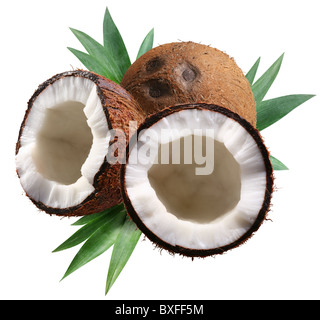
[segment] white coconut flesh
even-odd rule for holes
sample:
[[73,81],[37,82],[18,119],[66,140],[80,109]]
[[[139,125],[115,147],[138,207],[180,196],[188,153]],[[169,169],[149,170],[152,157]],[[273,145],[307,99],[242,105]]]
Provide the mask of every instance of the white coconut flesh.
[[106,156],[109,144],[107,137],[108,133],[108,124],[97,91],[96,84],[88,78],[68,76],[57,80],[42,91],[33,103],[20,138],[20,147],[16,157],[17,169],[22,186],[30,198],[49,207],[58,208],[67,208],[78,205],[94,191],[93,181]]
[[[137,143],[129,154],[124,175],[126,194],[136,215],[141,222],[149,231],[163,242],[173,247],[177,246],[190,249],[205,250],[223,247],[236,241],[248,231],[256,220],[264,202],[266,190],[266,171],[265,162],[256,141],[243,126],[233,119],[223,114],[209,110],[185,109],[170,114],[140,133]],[[182,156],[186,139],[192,139],[193,157],[191,164],[185,164]],[[169,150],[169,164],[162,164],[160,154],[162,150]],[[213,168],[211,174],[197,174],[196,170],[205,166]],[[195,159],[210,153],[205,164],[199,165]],[[175,164],[175,154],[176,150],[180,150],[180,164]],[[207,130],[211,135],[205,138],[206,146],[203,139]],[[197,133],[188,136],[188,130]],[[201,138],[197,137],[199,131],[203,132]]]

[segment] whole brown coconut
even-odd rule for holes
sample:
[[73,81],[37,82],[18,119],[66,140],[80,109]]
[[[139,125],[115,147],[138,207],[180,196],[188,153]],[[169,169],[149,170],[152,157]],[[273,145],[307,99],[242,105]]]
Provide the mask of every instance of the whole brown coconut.
[[[125,89],[104,77],[88,71],[77,70],[56,75],[40,85],[29,101],[16,146],[16,160],[17,172],[22,186],[27,195],[38,208],[50,214],[70,216],[79,216],[86,215],[101,211],[118,204],[122,201],[120,189],[120,162],[109,163],[107,155],[120,157],[124,156],[126,144],[129,138],[129,121],[136,121],[139,125],[145,117],[133,98]],[[124,133],[125,138],[121,143],[125,145],[115,144],[120,139],[110,133],[118,130]]]
[[255,127],[256,123],[256,109],[254,97],[249,83],[240,68],[236,65],[235,61],[226,54],[212,47],[191,42],[179,42],[161,45],[149,51],[132,64],[124,76],[121,85],[133,95],[147,115],[158,111],[166,107],[178,104],[191,103],[212,103],[229,109],[247,120]]

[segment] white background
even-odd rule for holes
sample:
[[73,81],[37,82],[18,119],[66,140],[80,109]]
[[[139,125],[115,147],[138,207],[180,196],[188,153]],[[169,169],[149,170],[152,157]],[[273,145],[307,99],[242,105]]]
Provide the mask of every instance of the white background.
[[[200,1],[99,1],[61,0],[51,1],[20,0],[0,2],[1,112],[0,123],[1,137],[0,295],[0,299],[320,299],[320,260],[319,157],[320,47],[319,34],[320,26],[318,1],[273,1]],[[79,247],[56,253],[50,253],[78,228],[70,226],[76,219],[54,217],[38,211],[25,196],[15,173],[14,154],[19,128],[29,99],[39,84],[57,73],[81,67],[81,63],[67,50],[67,46],[82,50],[82,46],[68,28],[72,27],[84,31],[102,43],[102,20],[107,5],[122,35],[133,61],[144,37],[151,28],[155,27],[155,45],[180,40],[209,44],[232,55],[245,73],[260,55],[262,57],[258,77],[285,51],[285,57],[278,77],[266,98],[295,93],[317,94],[317,96],[301,106],[279,122],[261,133],[272,154],[284,162],[291,170],[275,173],[277,190],[274,194],[270,218],[246,244],[221,256],[193,260],[158,252],[148,240],[141,240],[129,261],[106,298],[104,291],[111,250],[59,282]]]

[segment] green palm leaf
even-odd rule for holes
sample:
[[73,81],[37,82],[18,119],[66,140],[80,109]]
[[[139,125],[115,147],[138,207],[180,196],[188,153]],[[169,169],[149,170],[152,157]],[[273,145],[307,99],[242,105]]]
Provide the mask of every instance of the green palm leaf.
[[123,75],[121,70],[115,61],[114,57],[113,57],[111,52],[106,48],[99,43],[88,35],[81,31],[71,28],[70,29],[73,33],[78,39],[84,47],[89,54],[91,56],[101,64],[103,68],[107,70],[109,76],[111,76],[112,80],[118,83],[120,83]]
[[141,231],[137,228],[134,222],[127,216],[126,220],[115,242],[109,267],[108,273],[105,293],[107,294],[119,275],[126,264],[135,248],[136,245],[141,235]]
[[120,210],[118,211],[125,210],[123,203],[117,205],[107,209],[101,212],[99,212],[85,216],[82,217],[71,225],[75,226],[79,226],[84,225],[98,218],[102,215],[105,215],[115,210]]
[[261,102],[270,88],[274,81],[277,76],[281,66],[284,55],[283,53],[272,65],[252,86],[252,90],[255,100],[257,104]]
[[142,43],[140,47],[137,56],[136,60],[137,59],[148,51],[152,49],[153,45],[154,37],[154,28],[152,28],[148,34],[147,34]]
[[103,30],[104,46],[110,54],[109,58],[114,60],[114,62],[119,68],[121,73],[120,77],[122,78],[125,73],[131,64],[129,56],[125,45],[121,35],[110,14],[108,8],[106,8],[103,25]]
[[119,232],[124,222],[126,216],[126,212],[122,210],[122,211],[115,210],[115,211],[107,215],[107,219],[100,226],[89,238],[80,249],[72,261],[62,279],[63,279],[87,263],[94,259],[100,255],[112,246],[116,240]]
[[124,210],[123,205],[119,205],[111,208],[102,212],[96,213],[82,218],[72,225],[83,225],[83,227],[76,232],[58,247],[52,252],[62,251],[75,246],[81,243],[87,239],[99,228],[105,223],[109,221],[110,219],[109,215],[116,214],[116,213]]
[[[294,109],[314,96],[315,95],[290,95],[268,100],[262,101],[276,78],[280,69],[284,55],[283,53],[262,76],[252,85],[260,63],[260,59],[259,57],[246,75],[246,77],[249,82],[256,101],[257,119],[257,129],[260,131],[270,126],[282,118]],[[288,168],[279,160],[272,156],[270,158],[274,170],[288,170]]]
[[273,99],[263,101],[257,104],[257,129],[261,131],[262,130],[270,126],[285,116],[290,112],[303,103],[315,96],[313,95],[301,94],[299,95],[291,95],[280,97]]
[[111,80],[116,81],[116,79],[108,68],[106,68],[96,59],[92,56],[79,50],[68,47],[68,48],[80,61],[85,67],[89,70],[105,77]]
[[270,160],[274,170],[288,170],[288,167],[285,165],[279,160],[272,156],[270,156]]
[[253,82],[257,72],[258,67],[259,67],[261,57],[260,59],[260,56],[251,68],[246,75],[246,77],[248,81],[250,84],[251,86]]

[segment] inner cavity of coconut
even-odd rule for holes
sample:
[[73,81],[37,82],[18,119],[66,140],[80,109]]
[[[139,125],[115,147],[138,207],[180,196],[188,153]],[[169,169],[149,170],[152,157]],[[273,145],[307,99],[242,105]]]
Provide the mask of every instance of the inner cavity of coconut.
[[[173,214],[179,219],[202,223],[209,223],[230,211],[236,206],[240,199],[241,187],[240,166],[228,150],[223,143],[217,141],[209,137],[204,137],[200,140],[193,136],[189,136],[170,143],[166,145],[160,145],[158,155],[158,163],[153,165],[148,172],[148,176],[151,186],[155,191],[159,199],[169,212]],[[207,172],[210,174],[197,174],[197,169],[199,165],[195,159],[202,157],[207,154],[206,161],[206,167],[214,169]],[[185,150],[189,148],[192,153],[191,161],[186,161]],[[161,157],[169,159],[168,164],[161,164]],[[174,164],[173,159],[179,159],[181,164]],[[210,153],[206,148],[207,146],[215,150]],[[164,157],[164,152],[169,153]],[[197,158],[196,152],[200,153]],[[185,148],[186,144],[190,145]]]
[[83,111],[85,105],[79,102],[73,101],[66,101],[66,102],[46,110],[43,125],[36,139],[36,146],[33,150],[32,156],[38,172],[48,179],[62,184],[69,185],[75,183],[81,176],[81,168],[88,156],[93,142],[93,138],[91,130],[87,123],[87,119]]
[[21,146],[16,157],[17,168],[20,180],[27,194],[33,199],[55,208],[68,208],[79,204],[94,191],[94,178],[103,163],[109,146],[108,135],[108,126],[95,83],[87,78],[68,76],[57,80],[40,92],[34,101],[27,117],[20,141]]

